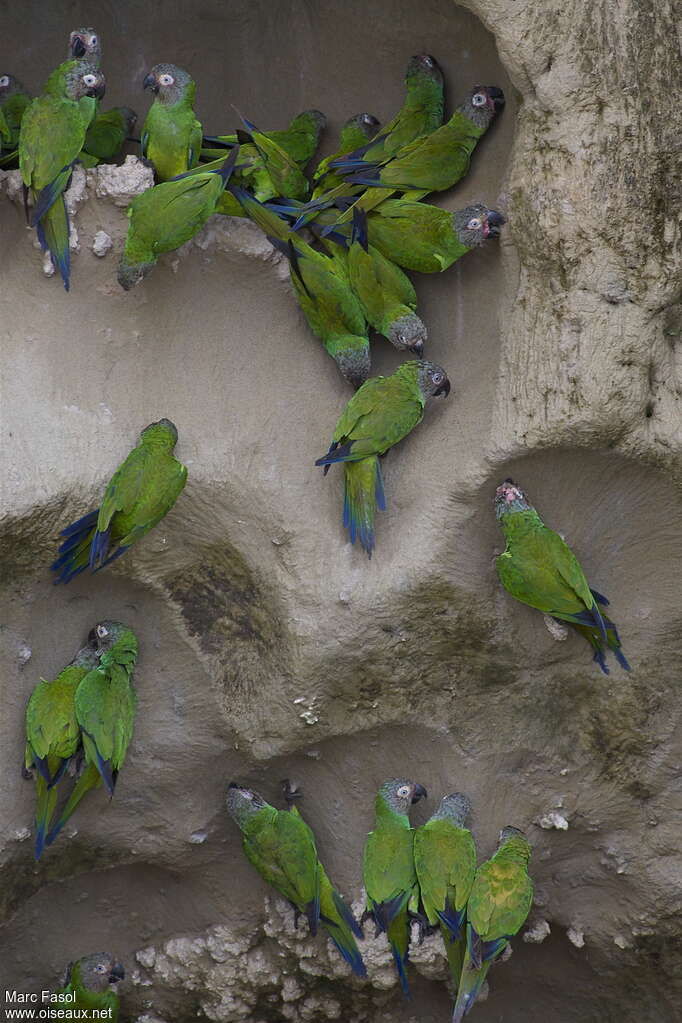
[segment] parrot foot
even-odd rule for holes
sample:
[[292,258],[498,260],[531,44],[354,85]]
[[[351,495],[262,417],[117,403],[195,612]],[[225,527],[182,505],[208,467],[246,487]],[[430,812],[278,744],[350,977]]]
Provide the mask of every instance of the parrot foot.
[[303,798],[303,793],[300,786],[286,778],[282,780],[281,784],[285,801],[289,810],[290,810],[295,803]]
[[32,781],[34,777],[33,771],[25,766],[25,764],[22,764],[21,771],[22,779]]
[[426,917],[417,912],[408,911],[408,916],[411,924],[416,924],[418,932],[418,946],[422,945],[425,937],[433,933],[438,930],[438,926],[430,926]]

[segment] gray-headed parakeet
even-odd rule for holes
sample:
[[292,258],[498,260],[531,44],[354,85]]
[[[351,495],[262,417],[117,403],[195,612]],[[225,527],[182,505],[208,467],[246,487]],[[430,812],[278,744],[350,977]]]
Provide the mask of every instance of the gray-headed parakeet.
[[404,363],[389,377],[379,376],[366,381],[349,401],[338,421],[328,453],[316,461],[316,465],[327,467],[341,461],[344,468],[344,499],[343,522],[354,544],[356,536],[370,559],[375,545],[374,519],[376,507],[384,511],[386,506],[379,457],[409,434],[422,420],[427,399],[450,392],[450,383],[443,368],[424,360],[411,360]]
[[99,654],[99,664],[87,673],[75,690],[75,710],[84,756],[82,771],[46,840],[46,844],[52,844],[87,792],[103,783],[110,797],[114,795],[117,778],[124,761],[133,732],[136,703],[136,695],[132,682],[138,651],[138,643],[134,632],[122,623],[114,621],[105,621],[98,624],[91,633]]
[[369,343],[365,321],[361,307],[348,282],[344,268],[334,259],[314,249],[304,241],[274,212],[261,204],[246,191],[230,186],[230,190],[239,201],[247,214],[266,234],[271,242],[287,255],[290,263],[292,285],[301,309],[314,333],[319,337],[327,351],[335,360],[345,378],[356,388],[366,380],[370,370]]
[[313,175],[314,186],[313,199],[342,183],[343,179],[330,168],[331,162],[347,154],[362,145],[377,134],[380,124],[379,120],[371,114],[366,112],[361,112],[350,117],[343,125],[340,134],[338,149],[332,154],[320,161]]
[[406,968],[410,936],[410,914],[418,914],[419,890],[414,860],[414,831],[411,827],[408,815],[411,805],[428,794],[420,784],[404,779],[392,779],[382,784],[375,801],[375,823],[365,845],[363,861],[363,877],[367,900],[363,921],[367,918],[373,919],[377,933],[386,933],[391,949],[403,993],[407,998],[409,990]]
[[594,659],[605,674],[609,673],[605,658],[607,647],[614,653],[619,664],[627,671],[630,667],[623,653],[616,625],[600,610],[610,603],[604,596],[590,588],[578,560],[560,535],[546,526],[535,509],[530,505],[524,492],[508,478],[497,488],[495,496],[495,513],[506,539],[506,549],[495,561],[501,582],[507,591],[518,600],[572,626],[586,638],[594,649]]
[[476,850],[473,836],[465,825],[472,805],[462,793],[453,793],[444,797],[436,813],[421,827],[416,830],[414,841],[414,857],[423,910],[430,925],[439,925],[445,948],[452,978],[456,990],[463,962],[465,930],[464,925],[465,912],[476,869]]
[[416,314],[417,296],[414,287],[403,271],[388,257],[368,243],[366,214],[358,209],[354,216],[352,233],[348,253],[348,272],[350,285],[359,300],[366,319],[373,328],[388,339],[399,351],[410,351],[421,357],[427,336],[426,326]]
[[84,105],[82,101],[102,97],[105,89],[104,77],[96,67],[84,61],[74,61],[64,77],[64,89],[60,95],[47,93],[33,100],[24,113],[19,140],[19,165],[24,185],[30,190],[34,201],[31,223],[35,226],[43,252],[48,249],[68,291],[70,271],[69,222],[63,194],[70,180],[73,165],[79,156],[94,109]]
[[505,827],[500,833],[497,853],[477,869],[467,904],[467,930],[465,959],[462,969],[452,1023],[459,1023],[474,1004],[490,967],[509,944],[509,939],[517,933],[525,922],[532,904],[533,886],[527,870],[531,852],[530,845],[522,832],[512,827]]
[[51,681],[41,680],[30,695],[26,711],[26,734],[25,765],[27,770],[33,770],[36,785],[35,840],[35,858],[40,860],[57,802],[59,784],[69,762],[81,747],[80,729],[76,718],[75,697],[77,687],[90,670],[100,663],[95,641],[81,648],[70,663]]
[[235,147],[221,166],[213,169],[198,168],[173,180],[161,183],[137,196],[128,208],[129,226],[118,270],[118,281],[125,290],[130,290],[152,271],[160,254],[174,250],[192,238],[216,210],[237,159],[239,147]]
[[427,273],[440,272],[446,269],[470,250],[483,244],[488,238],[497,237],[505,219],[499,212],[488,209],[483,203],[474,203],[454,213],[423,202],[400,199],[388,199],[371,212],[367,219],[368,241],[386,257],[405,269]]
[[109,953],[97,953],[82,958],[68,965],[62,987],[56,994],[70,996],[67,1002],[60,1003],[62,1012],[74,1012],[73,1017],[86,1020],[104,1019],[118,1023],[119,1015],[119,998],[114,987],[125,978],[124,968]]
[[55,583],[65,583],[87,568],[96,571],[113,561],[157,524],[170,510],[185,486],[187,475],[187,468],[175,458],[173,453],[178,437],[176,426],[167,419],[160,419],[143,430],[138,444],[117,469],[106,489],[101,505],[62,531],[61,536],[65,538],[59,549],[59,556],[50,568],[59,575]]
[[154,66],[144,79],[144,89],[150,88],[155,96],[143,126],[141,139],[142,155],[152,162],[159,181],[166,181],[184,173],[196,165],[200,154],[202,138],[202,128],[194,113],[195,83],[186,71],[172,64],[161,63]]
[[355,938],[362,937],[362,931],[339,892],[334,889],[318,857],[314,835],[295,807],[289,810],[278,810],[253,791],[231,782],[227,795],[227,811],[242,830],[244,852],[261,877],[289,901],[297,913],[305,915],[314,936],[320,922],[342,956],[358,976],[366,976],[366,971]]

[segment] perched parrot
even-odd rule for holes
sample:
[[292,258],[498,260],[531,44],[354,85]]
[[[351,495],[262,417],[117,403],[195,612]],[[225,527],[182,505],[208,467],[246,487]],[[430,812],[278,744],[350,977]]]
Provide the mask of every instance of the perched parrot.
[[404,273],[394,262],[368,243],[367,228],[367,214],[357,209],[353,222],[353,231],[348,252],[348,271],[351,288],[359,300],[366,319],[375,330],[384,336],[400,351],[410,351],[421,357],[427,336],[426,326],[416,314],[417,296],[413,285]]
[[5,129],[0,146],[2,150],[2,159],[0,159],[0,166],[5,166],[9,161],[9,154],[14,159],[18,158],[16,153],[19,137],[21,124],[25,110],[31,102],[31,97],[19,80],[10,74],[1,74],[0,79],[0,114],[3,118]]
[[369,833],[364,852],[363,876],[367,900],[362,922],[369,917],[374,920],[377,935],[385,931],[391,948],[403,993],[409,997],[409,987],[406,970],[410,932],[410,913],[418,915],[419,891],[415,867],[413,847],[415,833],[410,824],[408,814],[410,806],[428,794],[421,784],[402,779],[392,779],[382,785],[376,797],[374,829]]
[[495,513],[506,538],[506,549],[495,561],[501,582],[507,591],[518,600],[572,626],[586,638],[594,649],[594,659],[605,674],[610,674],[604,657],[607,646],[614,654],[619,664],[627,671],[631,668],[623,653],[616,625],[601,611],[599,605],[608,606],[610,601],[589,586],[578,560],[559,534],[545,526],[537,512],[529,503],[524,493],[508,478],[497,488],[495,496]]
[[118,155],[125,142],[133,132],[137,119],[136,113],[128,107],[115,107],[96,115],[87,131],[81,156],[81,162],[88,162],[93,166],[98,162],[110,161]]
[[301,309],[313,331],[322,341],[327,351],[335,360],[342,374],[356,388],[367,379],[370,369],[369,342],[363,312],[347,281],[344,271],[335,260],[314,249],[293,232],[282,219],[244,190],[230,186],[230,190],[239,201],[247,214],[266,234],[272,243],[287,255],[290,262],[292,284]]
[[77,687],[75,695],[75,713],[80,732],[84,757],[82,771],[46,840],[46,844],[52,844],[87,792],[104,784],[110,797],[113,797],[119,771],[123,764],[132,735],[136,704],[136,696],[132,682],[138,650],[137,638],[131,629],[119,622],[105,621],[98,624],[91,634],[97,643],[97,649],[100,656],[99,664],[85,675]]
[[144,80],[144,88],[152,90],[155,96],[143,126],[141,144],[143,157],[152,162],[159,181],[166,181],[186,172],[198,163],[202,140],[202,128],[194,113],[195,83],[187,72],[171,64],[162,63],[154,66]]
[[472,833],[465,827],[471,808],[469,800],[461,792],[444,796],[436,813],[421,827],[417,829],[414,839],[414,859],[424,913],[430,925],[439,925],[455,989],[458,985],[463,961],[465,942],[464,922],[466,907],[476,871],[476,849]]
[[339,148],[332,154],[320,161],[313,175],[313,182],[315,186],[313,193],[313,199],[342,183],[343,179],[337,174],[330,170],[330,163],[358,148],[376,135],[380,126],[379,120],[369,113],[363,112],[354,115],[346,121],[341,130],[339,144]]
[[27,770],[33,770],[36,785],[35,842],[35,859],[40,860],[57,802],[58,786],[69,762],[81,747],[80,730],[76,719],[75,696],[77,687],[90,670],[99,664],[99,656],[95,643],[87,643],[53,681],[41,680],[30,695],[26,711],[26,736],[25,765]]
[[[326,125],[326,116],[320,111],[311,109],[302,112],[294,117],[286,129],[266,131],[264,135],[286,153],[303,170],[312,158],[317,148],[321,134]],[[204,136],[203,141],[202,156],[206,155],[210,160],[220,157],[220,151],[210,147],[215,146],[234,146],[238,142],[236,133],[219,136]]]
[[237,132],[237,138],[242,147],[240,158],[247,161],[246,165],[240,164],[242,181],[252,189],[257,199],[263,201],[279,195],[286,195],[295,200],[304,200],[308,194],[309,188],[308,181],[297,163],[282,147],[265,133],[261,132],[249,121],[242,119],[245,129]]
[[334,462],[343,462],[345,483],[343,522],[350,534],[351,544],[357,538],[370,559],[375,545],[374,519],[376,507],[384,511],[386,506],[379,457],[409,434],[422,420],[427,398],[450,393],[450,383],[444,369],[428,361],[411,360],[404,363],[389,377],[379,376],[366,381],[349,401],[337,423],[331,446],[327,454],[316,461],[316,465],[325,467],[325,474]]
[[306,915],[312,935],[317,933],[318,923],[322,925],[342,956],[358,976],[366,977],[366,970],[354,937],[363,937],[361,929],[339,892],[334,888],[318,858],[314,834],[295,808],[288,810],[277,810],[256,793],[233,782],[229,786],[227,796],[227,811],[242,830],[244,852],[261,877],[291,903],[296,913]]
[[106,489],[100,508],[94,510],[62,531],[61,536],[65,538],[59,549],[59,556],[50,568],[59,574],[55,583],[66,582],[87,568],[97,571],[117,558],[158,523],[170,510],[185,486],[188,470],[173,455],[178,436],[176,426],[167,419],[160,419],[143,430],[138,444],[117,469]]
[[490,967],[509,944],[509,939],[519,931],[528,916],[533,898],[533,886],[527,871],[531,848],[523,833],[514,827],[506,827],[500,832],[498,849],[491,859],[480,866],[476,872],[467,905],[466,957],[462,969],[452,1021],[459,1023],[474,1004]]
[[63,194],[70,180],[73,166],[81,151],[89,123],[86,114],[89,109],[91,117],[95,110],[81,104],[104,95],[105,83],[103,75],[95,66],[83,61],[75,61],[66,75],[63,95],[59,96],[46,93],[32,101],[24,113],[19,140],[19,165],[24,184],[31,192],[34,202],[31,224],[35,225],[42,250],[49,251],[68,292],[70,271],[69,222]]
[[191,239],[215,211],[234,168],[239,150],[235,146],[220,168],[207,170],[199,169],[155,186],[136,197],[128,208],[129,226],[118,270],[118,281],[125,290],[129,290],[151,273],[160,254],[173,250]]
[[[64,985],[56,994],[68,995],[76,998],[62,1004],[67,1006],[65,1011],[75,1013],[73,1018],[90,1019],[106,1019],[118,1023],[119,1015],[119,998],[114,987],[126,977],[123,966],[107,953],[98,953],[80,959],[67,967]],[[92,1015],[90,1010],[97,1010],[97,1015]]]
[[67,77],[78,62],[85,60],[94,67],[100,68],[102,52],[100,39],[94,29],[88,28],[74,29],[70,34],[66,60],[53,70],[46,81],[43,92],[58,96],[62,95]]
[[505,219],[499,212],[488,209],[483,203],[474,203],[454,213],[423,202],[400,199],[389,199],[373,210],[367,219],[367,231],[369,243],[394,262],[406,269],[427,273],[442,272],[473,248],[480,246],[489,238],[498,236]]

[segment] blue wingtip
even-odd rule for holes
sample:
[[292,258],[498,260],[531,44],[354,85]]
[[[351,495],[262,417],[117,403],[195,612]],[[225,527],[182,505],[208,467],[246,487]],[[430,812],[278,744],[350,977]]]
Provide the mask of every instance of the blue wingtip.
[[46,843],[46,834],[44,825],[36,823],[36,830],[34,850],[34,860],[39,861],[44,851],[45,847],[49,842]]
[[400,984],[403,994],[406,999],[410,999],[409,983],[405,967],[405,963],[407,962],[407,955],[404,961],[398,949],[391,944],[391,949],[399,979]]

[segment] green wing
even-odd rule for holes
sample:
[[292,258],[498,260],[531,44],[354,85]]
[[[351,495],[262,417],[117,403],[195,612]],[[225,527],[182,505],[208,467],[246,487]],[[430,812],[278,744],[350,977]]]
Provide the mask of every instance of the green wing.
[[105,670],[101,667],[88,673],[78,687],[75,698],[76,716],[82,731],[87,760],[96,765],[110,792],[114,793],[115,775],[122,765],[132,736],[136,702],[135,693],[127,670],[113,666]]
[[469,829],[459,828],[447,819],[437,819],[428,822],[416,831],[414,849],[414,858],[424,909],[430,924],[436,924],[440,921],[439,913],[446,913],[448,906],[459,913],[465,906],[473,884],[476,868],[476,852],[473,838]]
[[337,424],[333,440],[340,443],[352,440],[351,459],[357,459],[384,452],[404,438],[423,418],[423,405],[416,394],[394,377],[376,377],[366,381],[349,401]]
[[60,99],[50,96],[43,96],[33,101],[24,114],[19,145],[19,161],[22,178],[25,184],[39,190],[51,183],[66,168],[76,159],[83,145],[86,127],[77,104],[67,99]]
[[300,816],[270,807],[266,807],[249,817],[243,827],[243,842],[246,855],[264,879],[299,910],[307,914],[314,932],[319,915],[319,898],[320,884],[316,846],[310,829]]
[[379,904],[390,901],[398,896],[411,893],[417,881],[414,862],[413,849],[414,833],[412,829],[400,826],[392,827],[378,824],[373,831],[369,833],[365,848],[363,874],[366,892],[370,903]]
[[147,532],[162,519],[175,502],[185,485],[187,477],[187,468],[171,455],[160,453],[140,442],[116,471],[106,490],[99,512],[97,527],[98,533],[104,533],[112,527],[112,539],[121,546],[128,546]]
[[581,567],[574,554],[558,534],[541,524],[537,529],[529,531],[508,541],[507,550],[497,558],[496,564],[501,581],[510,594],[519,600],[545,613],[568,619],[584,610],[591,610],[595,606],[595,601]]
[[467,907],[467,919],[484,942],[515,935],[526,920],[532,904],[533,886],[525,868],[519,863],[494,857],[478,869]]

